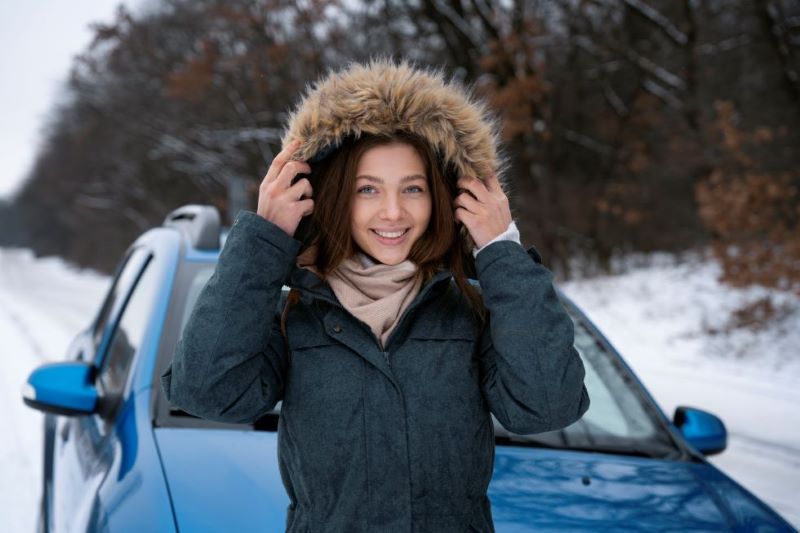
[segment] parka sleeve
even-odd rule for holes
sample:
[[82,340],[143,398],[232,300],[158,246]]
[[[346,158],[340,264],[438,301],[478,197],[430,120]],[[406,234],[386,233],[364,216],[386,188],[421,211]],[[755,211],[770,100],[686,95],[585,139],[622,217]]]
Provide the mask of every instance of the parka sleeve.
[[172,361],[161,377],[161,385],[166,397],[171,404],[193,415],[212,420],[235,423],[252,422],[273,408],[282,397],[287,367],[287,349],[279,328],[279,305],[282,287],[301,245],[277,226],[252,211],[240,211],[229,232],[214,272],[200,293],[175,350]]
[[488,317],[480,342],[480,360],[482,391],[492,413],[506,429],[518,434],[532,434],[563,428],[580,419],[589,408],[590,400],[584,383],[585,367],[574,345],[574,325],[556,293],[552,283],[552,272],[542,265],[539,253],[533,248],[526,252],[520,244],[509,241],[498,241],[485,248],[476,256],[476,268]]

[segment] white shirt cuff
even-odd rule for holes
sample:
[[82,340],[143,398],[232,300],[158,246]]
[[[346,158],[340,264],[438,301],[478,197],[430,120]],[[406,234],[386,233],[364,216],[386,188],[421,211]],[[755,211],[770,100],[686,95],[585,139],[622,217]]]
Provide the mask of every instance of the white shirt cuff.
[[519,231],[514,221],[512,220],[507,229],[502,233],[490,241],[480,248],[472,248],[473,257],[477,257],[477,254],[493,243],[502,240],[509,240],[517,243],[521,245],[520,236]]

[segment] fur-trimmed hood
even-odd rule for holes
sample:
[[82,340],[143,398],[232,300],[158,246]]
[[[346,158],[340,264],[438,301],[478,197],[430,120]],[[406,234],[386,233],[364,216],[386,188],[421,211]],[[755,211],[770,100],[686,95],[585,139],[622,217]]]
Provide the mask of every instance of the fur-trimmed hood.
[[[461,176],[473,176],[483,180],[492,173],[496,174],[504,190],[508,189],[503,177],[507,164],[500,152],[499,121],[489,110],[486,104],[474,96],[469,88],[454,80],[447,81],[441,69],[420,68],[406,61],[396,62],[386,58],[378,58],[364,64],[353,63],[337,71],[332,71],[307,87],[305,94],[290,115],[282,142],[284,147],[297,138],[302,144],[292,157],[296,160],[308,161],[314,174],[314,164],[329,156],[349,138],[358,138],[363,134],[382,135],[401,131],[417,135],[428,142],[437,156],[445,179],[455,181]],[[313,241],[313,230],[308,217],[300,222],[294,237],[306,243]],[[474,242],[466,227],[461,226],[458,231],[466,250],[472,249]]]
[[359,137],[363,134],[390,134],[398,130],[416,134],[429,142],[447,170],[450,165],[457,176],[474,176],[481,179],[494,172],[502,183],[506,164],[499,152],[499,124],[482,101],[475,98],[465,86],[453,80],[447,82],[441,70],[419,68],[406,61],[396,63],[388,59],[374,59],[366,64],[353,63],[338,71],[331,72],[307,88],[305,95],[290,115],[282,143],[284,147],[293,140],[300,139],[303,143],[292,159],[307,161],[311,164],[329,155],[349,136]]

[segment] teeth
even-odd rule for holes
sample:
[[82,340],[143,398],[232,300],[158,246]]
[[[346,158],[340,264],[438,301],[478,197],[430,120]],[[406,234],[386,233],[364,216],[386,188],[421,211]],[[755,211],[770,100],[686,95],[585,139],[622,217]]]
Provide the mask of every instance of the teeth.
[[394,232],[383,232],[375,230],[372,230],[376,233],[381,236],[387,238],[397,238],[403,235],[407,230],[405,230]]

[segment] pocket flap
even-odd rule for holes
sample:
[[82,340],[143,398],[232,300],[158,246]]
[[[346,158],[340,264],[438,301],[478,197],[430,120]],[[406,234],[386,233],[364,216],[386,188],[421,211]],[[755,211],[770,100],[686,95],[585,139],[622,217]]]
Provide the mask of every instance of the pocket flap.
[[308,330],[308,331],[288,333],[288,343],[290,350],[297,350],[315,347],[334,345],[339,343],[323,331],[317,330]]
[[290,350],[299,350],[313,347],[334,345],[340,343],[328,334],[320,324],[313,325],[300,322],[292,324],[292,326],[287,328],[288,346]]

